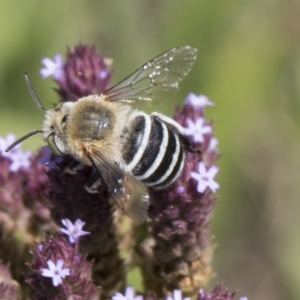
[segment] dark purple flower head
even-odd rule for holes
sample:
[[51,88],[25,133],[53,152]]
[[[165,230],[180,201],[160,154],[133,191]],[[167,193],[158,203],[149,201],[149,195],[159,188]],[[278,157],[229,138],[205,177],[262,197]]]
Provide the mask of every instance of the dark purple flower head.
[[101,289],[95,286],[91,277],[92,271],[92,263],[87,262],[84,255],[79,254],[78,249],[74,244],[70,244],[61,234],[58,237],[54,238],[47,236],[44,242],[39,243],[32,251],[33,257],[33,261],[30,265],[32,271],[26,274],[26,281],[30,284],[34,291],[34,299],[78,299],[84,299],[88,300],[93,299],[98,300],[100,295]]
[[[118,246],[113,219],[113,210],[108,200],[106,188],[100,187],[99,193],[89,194],[84,187],[94,171],[92,167],[83,167],[72,174],[66,172],[67,166],[73,161],[71,157],[58,157],[50,153],[48,148],[44,147],[40,158],[41,162],[48,165],[49,190],[48,197],[52,207],[51,212],[53,218],[59,226],[62,220],[68,219],[75,226],[71,228],[68,223],[67,229],[61,229],[73,240],[75,231],[81,226],[75,220],[80,219],[86,223],[85,228],[90,234],[82,238],[79,245],[82,252],[88,255],[90,259],[95,259],[94,273],[93,275],[96,282],[102,284],[104,297],[111,295],[114,291],[116,286],[123,286],[125,277],[123,263],[119,255]],[[63,101],[76,101],[81,97],[104,92],[108,87],[111,77],[111,68],[112,62],[110,58],[99,55],[94,48],[79,44],[73,49],[68,49],[65,62],[57,54],[53,62],[47,58],[42,61],[45,67],[41,72],[42,77],[52,75],[58,85],[57,91]],[[101,263],[104,258],[105,264]]]
[[[119,255],[117,238],[113,220],[113,209],[108,200],[106,190],[102,187],[99,188],[99,193],[90,193],[84,188],[87,181],[93,173],[93,168],[87,166],[83,167],[74,174],[69,174],[66,170],[67,166],[74,160],[68,156],[64,156],[62,163],[57,163],[55,169],[48,169],[47,174],[49,182],[49,189],[48,198],[51,205],[51,214],[57,225],[61,226],[63,221],[66,228],[62,231],[73,241],[80,236],[79,246],[80,252],[86,254],[89,258],[94,260],[93,277],[96,283],[103,287],[103,295],[108,296],[112,294],[117,287],[123,286],[124,280],[124,269],[123,262]],[[81,219],[78,223],[77,219]]]
[[57,91],[61,98],[61,101],[76,101],[80,98],[85,96],[102,93],[107,89],[111,78],[111,71],[112,59],[104,56],[100,56],[95,49],[95,47],[90,47],[80,44],[73,49],[68,49],[65,62],[63,62],[60,55],[56,55],[53,61],[47,58],[42,59],[44,67],[41,71],[42,77],[53,76],[59,87]]

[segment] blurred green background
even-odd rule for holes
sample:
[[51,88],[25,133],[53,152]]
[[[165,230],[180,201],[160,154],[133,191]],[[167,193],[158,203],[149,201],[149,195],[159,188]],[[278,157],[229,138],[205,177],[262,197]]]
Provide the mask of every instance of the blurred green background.
[[[180,91],[174,98],[174,105],[180,103],[189,92],[206,95],[217,105],[207,108],[208,116],[214,119],[215,132],[222,156],[219,161],[220,171],[218,177],[221,187],[218,193],[220,200],[215,211],[213,222],[214,242],[217,246],[214,258],[215,277],[212,283],[221,282],[231,290],[235,290],[251,299],[275,300],[290,299],[300,299],[300,79],[300,0],[154,0],[64,1],[12,1],[0,1],[0,136],[12,131],[18,136],[40,127],[44,116],[35,106],[27,90],[23,77],[23,72],[28,72],[36,91],[46,108],[50,108],[57,100],[52,79],[43,80],[39,74],[42,57],[52,57],[57,53],[65,53],[67,46],[73,46],[80,42],[96,45],[98,49],[114,59],[114,83],[120,80],[149,59],[175,46],[189,45],[199,48],[199,55],[195,67],[181,85]],[[25,149],[35,149],[43,144],[40,136],[35,136],[22,144]],[[173,107],[169,104],[154,107],[159,111],[171,115]]]

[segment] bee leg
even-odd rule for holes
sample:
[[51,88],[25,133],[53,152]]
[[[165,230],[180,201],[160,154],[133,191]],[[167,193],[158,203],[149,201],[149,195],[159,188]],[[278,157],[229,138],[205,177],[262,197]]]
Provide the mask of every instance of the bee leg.
[[99,191],[98,187],[99,188],[102,184],[102,181],[100,177],[99,176],[98,172],[94,172],[88,179],[85,185],[85,189],[90,193],[98,193]]
[[64,173],[72,174],[73,175],[77,173],[77,171],[81,170],[84,166],[79,162],[75,160],[74,160],[65,168]]

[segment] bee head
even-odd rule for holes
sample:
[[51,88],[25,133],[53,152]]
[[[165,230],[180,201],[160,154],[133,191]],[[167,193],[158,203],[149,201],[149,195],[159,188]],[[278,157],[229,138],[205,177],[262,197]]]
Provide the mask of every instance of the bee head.
[[72,102],[59,103],[56,108],[51,110],[46,111],[42,130],[44,139],[48,144],[53,153],[57,155],[63,155],[68,154],[67,139],[66,129],[67,129],[69,115],[74,103]]
[[[24,74],[26,84],[33,99],[38,108],[45,113],[45,119],[44,123],[43,130],[33,130],[17,140],[6,149],[7,153],[17,145],[26,139],[38,133],[42,133],[49,146],[54,153],[58,155],[64,155],[65,153],[64,151],[65,149],[63,141],[61,138],[61,131],[59,128],[62,127],[62,129],[68,118],[63,116],[67,115],[67,109],[70,108],[72,103],[68,102],[59,105],[53,110],[45,110],[43,106],[37,96],[31,84],[27,74]],[[63,115],[60,120],[60,127],[58,125],[58,120],[61,115]],[[53,116],[57,116],[57,117],[53,119]]]

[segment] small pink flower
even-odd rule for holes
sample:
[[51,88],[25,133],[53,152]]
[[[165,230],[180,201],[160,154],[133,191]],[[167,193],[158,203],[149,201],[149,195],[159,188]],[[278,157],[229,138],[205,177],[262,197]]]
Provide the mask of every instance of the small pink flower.
[[216,191],[219,187],[218,183],[214,181],[214,178],[217,173],[219,169],[215,166],[211,166],[207,171],[205,165],[202,161],[198,165],[198,173],[195,172],[191,172],[191,177],[197,180],[198,181],[197,190],[199,193],[203,193],[206,189],[206,188],[210,188],[212,192],[216,192]]
[[125,291],[124,295],[118,292],[116,293],[112,296],[112,300],[143,300],[143,296],[142,295],[134,296],[135,292],[134,288],[132,287],[127,287]]
[[69,237],[69,242],[71,243],[75,243],[78,239],[81,236],[85,235],[90,234],[90,232],[84,231],[82,229],[85,224],[85,222],[84,222],[79,219],[76,220],[74,224],[68,219],[63,219],[62,221],[63,225],[68,229],[61,228],[60,231],[61,232],[67,234]]
[[183,298],[182,297],[182,291],[180,290],[174,290],[173,293],[173,297],[169,296],[166,297],[166,300],[190,300],[190,298],[189,297]]
[[54,286],[58,286],[58,285],[62,284],[62,278],[63,278],[70,275],[70,269],[68,268],[63,268],[64,261],[62,259],[58,259],[56,263],[56,264],[51,260],[49,260],[47,261],[48,269],[44,268],[41,269],[41,272],[42,276],[52,278],[52,282]]
[[42,60],[42,64],[45,66],[40,71],[41,76],[44,78],[51,76],[53,76],[54,79],[57,80],[61,79],[63,75],[63,67],[64,63],[62,59],[62,55],[61,54],[57,54],[53,57],[55,58],[52,60],[49,58],[43,58]]
[[193,93],[189,93],[185,100],[186,105],[187,104],[189,104],[196,108],[202,108],[206,106],[211,106],[215,104],[209,100],[209,98],[203,95],[201,95],[197,96],[197,95]]
[[0,137],[0,156],[5,157],[7,157],[11,162],[9,168],[10,172],[17,172],[19,169],[24,168],[24,169],[28,168],[31,164],[30,159],[31,155],[31,151],[22,151],[20,145],[16,145],[11,151],[7,152],[6,153],[6,149],[15,141],[15,135],[13,134],[9,134],[4,138]]
[[212,128],[208,125],[205,125],[205,123],[204,119],[200,118],[197,119],[196,122],[188,118],[186,121],[187,125],[187,126],[185,129],[185,134],[189,136],[192,136],[193,141],[197,143],[202,143],[204,140],[204,135],[212,132]]

